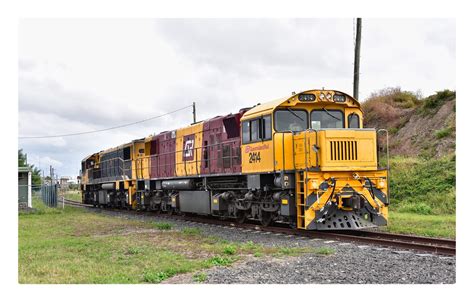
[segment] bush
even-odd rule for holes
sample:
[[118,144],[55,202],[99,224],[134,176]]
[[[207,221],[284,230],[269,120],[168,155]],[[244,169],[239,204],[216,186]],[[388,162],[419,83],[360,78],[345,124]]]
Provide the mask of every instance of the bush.
[[444,90],[442,91],[436,92],[436,94],[430,96],[424,99],[423,100],[423,105],[421,108],[422,113],[426,114],[437,111],[433,109],[435,109],[439,108],[441,106],[446,102],[451,100],[456,97],[456,91]]

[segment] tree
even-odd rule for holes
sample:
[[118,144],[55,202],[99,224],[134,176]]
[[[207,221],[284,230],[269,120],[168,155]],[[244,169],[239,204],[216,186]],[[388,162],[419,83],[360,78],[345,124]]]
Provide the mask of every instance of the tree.
[[32,185],[34,186],[41,185],[41,170],[33,165],[29,165],[27,162],[27,154],[23,153],[23,149],[19,149],[18,152],[18,167],[29,167],[32,173]]
[[27,165],[27,158],[26,154],[24,154],[22,149],[19,149],[18,152],[18,167],[26,167]]

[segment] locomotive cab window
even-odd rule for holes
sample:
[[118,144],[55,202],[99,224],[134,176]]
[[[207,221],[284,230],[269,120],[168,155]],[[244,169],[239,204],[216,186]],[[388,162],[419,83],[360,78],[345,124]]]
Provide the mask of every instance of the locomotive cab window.
[[252,120],[250,123],[250,140],[253,142],[258,141],[260,138],[260,123],[259,119],[255,119],[257,120]]
[[245,144],[250,142],[250,123],[249,121],[245,121],[243,122],[242,123],[242,143]]
[[320,129],[335,128],[344,128],[344,115],[342,111],[338,110],[328,110],[325,109],[321,110],[313,110],[311,113],[311,128],[316,130]]
[[284,109],[275,111],[275,130],[280,132],[284,131],[288,131],[297,132],[305,130],[308,128],[307,117],[307,112],[303,110],[294,110],[287,108],[289,109]]
[[264,140],[268,140],[272,138],[272,131],[271,116],[269,115],[262,117],[262,128],[263,126],[262,135],[263,135],[262,139]]
[[348,124],[349,128],[360,128],[360,120],[359,115],[355,113],[352,113],[348,115]]
[[269,115],[259,118],[242,122],[242,143],[244,144],[252,142],[256,142],[261,141],[268,140],[272,139],[271,116]]

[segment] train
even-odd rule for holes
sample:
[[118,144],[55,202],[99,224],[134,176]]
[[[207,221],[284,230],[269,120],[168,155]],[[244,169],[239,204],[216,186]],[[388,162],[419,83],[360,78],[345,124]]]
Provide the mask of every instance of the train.
[[218,116],[191,124],[185,127],[139,138],[116,147],[91,154],[81,161],[81,180],[82,202],[96,206],[161,212],[173,215],[202,215],[234,220],[241,224],[248,220],[258,221],[265,226],[276,223],[299,229],[312,230],[354,230],[387,225],[389,201],[389,170],[380,159],[388,146],[383,146],[383,129],[364,128],[364,116],[359,102],[348,94],[336,90],[312,89],[240,110],[236,113]]

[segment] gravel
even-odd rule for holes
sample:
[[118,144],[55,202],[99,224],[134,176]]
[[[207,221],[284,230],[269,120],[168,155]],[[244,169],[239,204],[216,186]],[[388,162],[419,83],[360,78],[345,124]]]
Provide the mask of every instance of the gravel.
[[[330,247],[336,251],[330,255],[307,254],[296,256],[272,257],[268,256],[260,257],[246,257],[229,267],[214,267],[205,271],[207,278],[206,283],[236,283],[269,284],[282,283],[286,284],[315,283],[332,283],[357,284],[372,283],[376,284],[407,283],[413,283],[420,284],[433,283],[439,284],[446,283],[450,284],[455,283],[456,258],[376,246],[330,240],[308,239],[303,237],[261,232],[256,225],[256,230],[243,230],[229,226],[220,226],[177,220],[153,216],[137,215],[120,212],[114,212],[91,209],[108,215],[118,216],[127,219],[131,219],[172,222],[174,229],[182,229],[188,227],[196,227],[202,230],[203,234],[219,237],[228,241],[245,242],[252,241],[257,244],[276,247]],[[189,283],[191,279],[181,278],[182,282]]]

